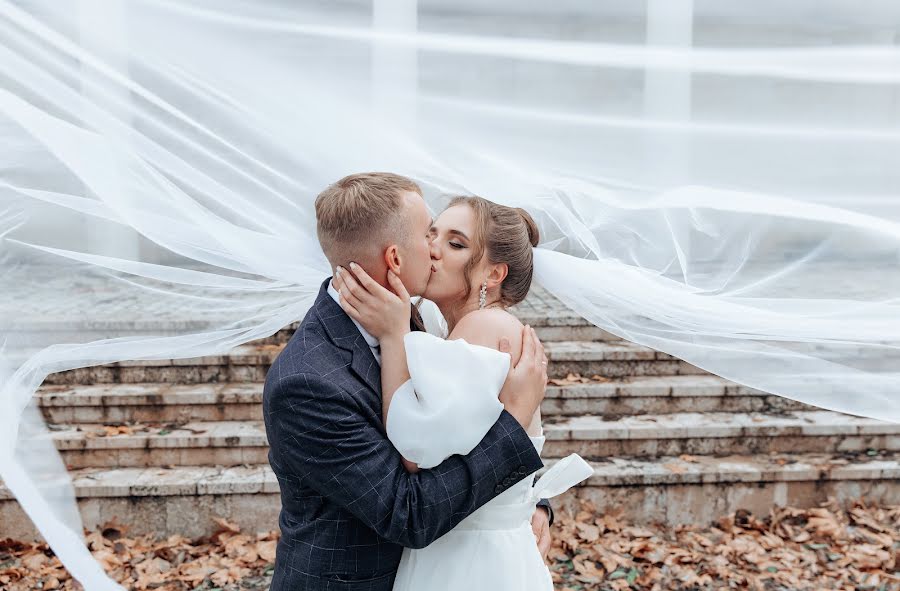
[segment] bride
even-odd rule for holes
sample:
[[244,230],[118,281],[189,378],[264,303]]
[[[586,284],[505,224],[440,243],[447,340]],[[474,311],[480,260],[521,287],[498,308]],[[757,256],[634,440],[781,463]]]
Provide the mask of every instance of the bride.
[[[429,229],[433,272],[418,308],[429,321],[427,300],[436,304],[443,318],[426,323],[436,335],[410,330],[410,297],[397,276],[388,271],[388,280],[393,292],[379,285],[356,264],[350,269],[338,268],[334,282],[344,310],[380,341],[382,361],[383,422],[389,439],[402,455],[405,468],[412,472],[438,465],[451,454],[469,454],[504,410],[498,396],[510,366],[521,356],[523,347],[535,342],[533,331],[505,309],[524,300],[530,288],[533,271],[532,248],[539,244],[538,228],[529,214],[521,209],[503,206],[478,197],[456,197]],[[533,487],[533,476],[525,478],[468,516],[454,529],[424,549],[404,549],[393,590],[397,591],[480,589],[552,591],[551,576],[536,545],[529,521],[537,499],[554,497],[593,474],[590,466],[574,453],[555,464]],[[527,433],[539,454],[544,442],[539,409],[531,419]]]

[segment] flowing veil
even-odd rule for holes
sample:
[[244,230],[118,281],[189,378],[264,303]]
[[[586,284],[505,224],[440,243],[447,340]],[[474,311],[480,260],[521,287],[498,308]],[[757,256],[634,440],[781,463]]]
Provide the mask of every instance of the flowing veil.
[[360,0],[290,2],[286,0],[0,0],[0,387],[0,477],[62,560],[87,589],[116,589],[85,548],[71,481],[34,402],[34,393],[49,373],[123,360],[192,357],[221,353],[301,319],[329,271],[316,239],[312,200],[325,185],[353,171],[390,170],[420,181],[432,210],[439,211],[447,194],[472,194],[529,209],[541,228],[543,242],[536,251],[536,281],[590,322],[631,341],[663,351],[728,379],[823,408],[900,422],[900,7],[895,2],[687,0],[530,1]]

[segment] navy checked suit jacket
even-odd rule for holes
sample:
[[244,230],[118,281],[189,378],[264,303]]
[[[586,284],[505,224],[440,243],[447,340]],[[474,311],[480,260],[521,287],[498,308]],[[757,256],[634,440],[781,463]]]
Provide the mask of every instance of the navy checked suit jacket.
[[270,448],[269,460],[281,488],[280,538],[271,590],[276,591],[391,591],[403,548],[422,548],[433,542],[486,502],[544,465],[524,429],[506,410],[480,443],[467,456],[452,456],[435,468],[410,474],[402,467],[400,455],[387,438],[382,422],[380,367],[356,326],[327,292],[328,280],[322,285],[318,299],[267,374],[263,399],[264,419]]

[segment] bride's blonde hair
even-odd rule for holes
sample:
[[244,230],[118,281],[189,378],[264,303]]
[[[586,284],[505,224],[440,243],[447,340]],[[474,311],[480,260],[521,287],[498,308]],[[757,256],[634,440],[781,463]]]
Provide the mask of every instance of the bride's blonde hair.
[[456,196],[450,202],[447,208],[459,205],[467,205],[472,209],[475,219],[475,235],[472,239],[472,257],[464,268],[466,291],[463,301],[467,301],[472,292],[471,279],[471,271],[484,255],[490,263],[505,263],[508,267],[508,273],[500,287],[500,304],[506,307],[512,306],[524,300],[530,289],[533,273],[533,255],[532,248],[538,245],[540,237],[538,227],[529,213],[521,208],[515,208],[498,204],[477,196]]

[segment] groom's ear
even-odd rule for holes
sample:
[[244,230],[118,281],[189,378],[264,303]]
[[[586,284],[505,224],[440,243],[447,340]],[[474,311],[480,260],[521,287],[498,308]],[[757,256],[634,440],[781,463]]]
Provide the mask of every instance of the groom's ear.
[[392,244],[385,249],[384,254],[384,261],[388,270],[392,270],[395,274],[399,274],[400,267],[402,262],[398,246],[396,244]]

